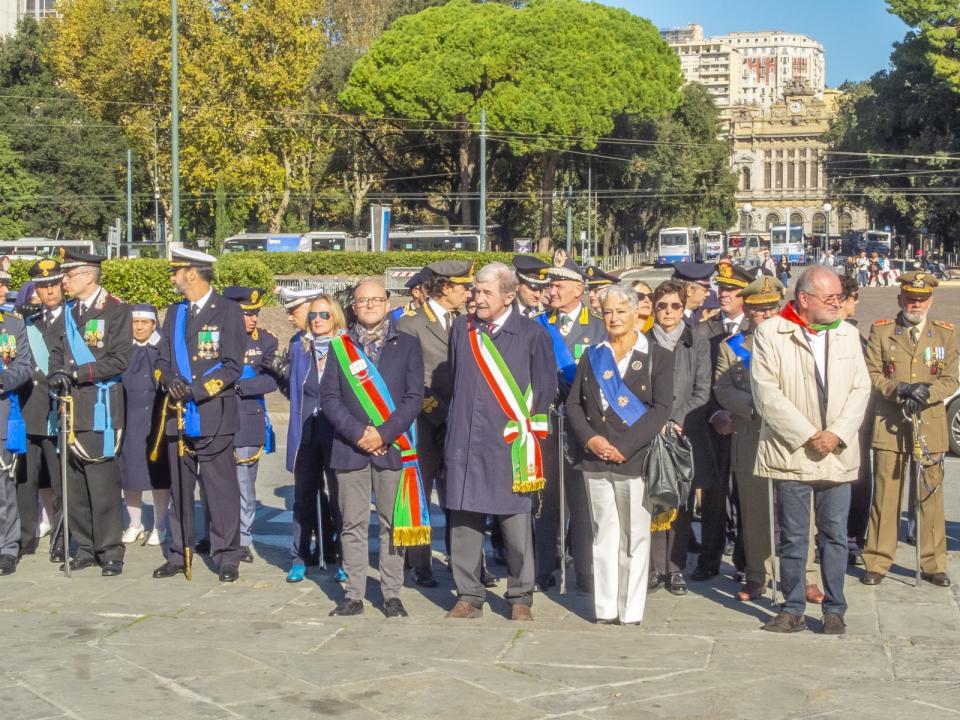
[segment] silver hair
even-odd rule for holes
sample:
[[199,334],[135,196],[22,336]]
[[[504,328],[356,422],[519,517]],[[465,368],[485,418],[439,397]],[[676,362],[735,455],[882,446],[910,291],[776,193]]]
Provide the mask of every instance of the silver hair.
[[794,297],[801,292],[809,294],[813,294],[813,288],[818,278],[826,275],[828,276],[837,277],[836,273],[829,268],[815,265],[805,269],[801,274],[798,279],[794,289]]
[[633,290],[616,284],[612,284],[604,288],[599,292],[598,297],[601,307],[606,303],[608,299],[618,299],[627,303],[635,314],[638,309],[638,298],[636,292]]
[[475,283],[485,283],[494,281],[498,284],[501,294],[507,295],[516,292],[518,283],[514,269],[501,262],[491,262],[478,270],[475,277]]

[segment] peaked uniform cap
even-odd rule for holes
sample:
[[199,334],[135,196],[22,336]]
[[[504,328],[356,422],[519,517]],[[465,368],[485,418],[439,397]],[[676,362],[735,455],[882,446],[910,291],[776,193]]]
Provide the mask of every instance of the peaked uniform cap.
[[195,250],[184,248],[176,248],[171,251],[171,257],[169,261],[171,273],[179,269],[191,267],[198,268],[212,268],[216,260],[214,256]]
[[35,285],[49,285],[58,283],[62,280],[63,274],[61,264],[55,260],[49,258],[45,258],[35,262],[28,270],[28,274]]
[[222,293],[223,296],[238,303],[243,311],[259,310],[265,303],[266,293],[263,289],[240,286],[227,286]]

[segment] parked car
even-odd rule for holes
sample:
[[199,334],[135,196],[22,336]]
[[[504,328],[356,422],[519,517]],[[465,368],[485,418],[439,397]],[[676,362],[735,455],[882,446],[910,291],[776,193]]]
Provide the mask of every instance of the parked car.
[[950,448],[951,452],[955,455],[960,456],[960,391],[959,391],[945,401],[947,408],[947,417]]

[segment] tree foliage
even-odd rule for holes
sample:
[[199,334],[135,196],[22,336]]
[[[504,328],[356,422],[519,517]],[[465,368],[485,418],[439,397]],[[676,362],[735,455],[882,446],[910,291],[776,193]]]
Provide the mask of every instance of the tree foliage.
[[13,149],[10,138],[5,133],[0,133],[0,239],[15,239],[23,234],[26,225],[27,213],[31,211],[36,202],[38,183],[24,168],[21,155]]
[[898,16],[911,27],[919,28],[920,34],[927,45],[924,49],[925,56],[935,75],[945,81],[954,92],[960,92],[960,27],[958,23],[960,8],[956,0],[887,0],[890,12]]

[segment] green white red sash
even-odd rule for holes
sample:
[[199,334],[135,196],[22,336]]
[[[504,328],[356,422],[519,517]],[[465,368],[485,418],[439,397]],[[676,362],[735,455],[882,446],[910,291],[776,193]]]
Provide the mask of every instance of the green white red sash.
[[512,477],[513,492],[522,493],[540,490],[545,486],[541,451],[538,439],[546,439],[548,429],[546,414],[532,415],[532,391],[530,385],[523,394],[490,336],[476,328],[472,317],[468,317],[468,335],[473,356],[498,404],[508,419],[503,432],[504,440],[511,445]]
[[[410,428],[391,443],[400,453],[402,464],[400,481],[394,507],[393,526],[393,542],[396,547],[406,546],[429,545],[431,541],[431,533],[428,503],[424,497],[416,447],[415,425],[411,424]],[[381,426],[396,409],[385,382],[374,364],[347,334],[331,339],[330,346],[345,377],[373,426]]]

